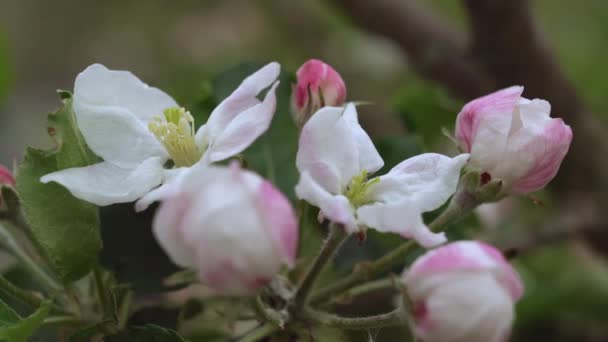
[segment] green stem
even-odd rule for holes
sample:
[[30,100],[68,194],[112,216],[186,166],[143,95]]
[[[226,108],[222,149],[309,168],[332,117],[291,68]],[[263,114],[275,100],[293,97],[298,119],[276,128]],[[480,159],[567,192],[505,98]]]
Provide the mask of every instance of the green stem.
[[[393,279],[389,278],[382,278],[377,280],[364,283],[364,284],[357,286],[343,293],[344,298],[354,298],[360,296],[369,292],[390,289],[394,289],[394,283]],[[333,303],[340,302],[340,297],[335,296],[331,299]]]
[[7,279],[0,275],[0,290],[11,297],[26,305],[32,309],[36,309],[40,307],[43,301],[42,299],[30,292],[22,289],[16,286],[9,281]]
[[108,292],[105,286],[102,269],[97,265],[93,270],[93,274],[96,286],[98,298],[100,303],[103,317],[107,317],[112,314],[112,310],[110,300],[108,296]]
[[76,317],[67,315],[68,316],[57,316],[49,317],[44,319],[43,324],[48,325],[54,324],[61,325],[78,325],[82,323],[82,321],[77,318]]
[[303,278],[295,293],[294,300],[295,309],[300,310],[305,305],[307,301],[313,286],[316,280],[326,264],[334,255],[338,248],[347,238],[347,234],[342,226],[331,223],[328,236],[323,246]]
[[[27,306],[33,310],[37,309],[43,304],[44,300],[33,293],[20,288],[16,286],[4,277],[0,275],[0,291],[4,292],[7,295]],[[73,317],[71,313],[61,308],[56,305],[52,305],[51,309],[56,313],[66,315]]]
[[[402,264],[407,255],[417,247],[416,243],[412,240],[403,243],[380,258],[367,265],[357,268],[348,276],[321,289],[313,294],[311,300],[312,304],[319,304],[329,299],[334,296],[350,289],[367,281],[375,278],[383,274],[394,267]],[[454,205],[450,205],[428,226],[433,232],[442,231],[448,223],[453,221],[463,216],[463,212],[457,209]]]
[[56,291],[62,289],[62,286],[56,281],[45,271],[39,266],[39,263],[35,262],[16,240],[13,236],[9,228],[10,223],[5,221],[0,223],[0,240],[3,246],[27,268],[31,274],[50,289]]
[[391,326],[397,326],[402,324],[402,318],[403,312],[399,308],[387,313],[371,316],[350,318],[348,317],[344,317],[308,308],[305,311],[305,318],[320,324],[347,330],[363,330],[381,328]]
[[267,323],[250,332],[238,340],[238,342],[257,342],[268,336],[272,334],[280,328],[273,324]]

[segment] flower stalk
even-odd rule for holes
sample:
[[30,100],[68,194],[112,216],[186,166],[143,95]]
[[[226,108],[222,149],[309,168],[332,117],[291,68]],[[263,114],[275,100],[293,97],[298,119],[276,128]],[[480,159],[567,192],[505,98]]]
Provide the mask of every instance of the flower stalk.
[[334,255],[339,247],[347,238],[347,234],[342,226],[332,223],[330,227],[328,236],[323,246],[303,278],[294,295],[294,306],[295,310],[300,310],[307,302],[311,291],[316,280],[326,264]]

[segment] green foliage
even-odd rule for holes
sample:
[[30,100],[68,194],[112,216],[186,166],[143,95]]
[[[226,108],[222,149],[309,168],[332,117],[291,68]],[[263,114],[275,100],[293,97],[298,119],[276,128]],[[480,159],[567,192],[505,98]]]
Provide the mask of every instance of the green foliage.
[[87,166],[97,161],[97,157],[89,150],[77,127],[72,107],[72,101],[69,93],[62,92],[63,107],[49,116],[49,133],[54,139],[57,145],[54,150],[46,151],[29,148],[17,173],[17,188],[21,198],[26,219],[30,227],[30,232],[39,251],[49,263],[49,265],[59,278],[65,282],[75,281],[86,275],[97,261],[97,255],[102,246],[99,230],[98,208],[91,204],[75,198],[63,187],[56,183],[42,184],[39,179],[46,174],[67,168]]
[[441,129],[443,127],[450,128],[454,126],[456,116],[460,109],[461,104],[455,101],[435,85],[412,77],[410,83],[400,90],[396,98],[396,107],[400,114],[400,116],[410,131],[414,132],[424,139],[425,144],[431,144],[435,142],[442,136]]
[[589,324],[594,323],[605,328],[605,323],[608,319],[608,272],[608,268],[605,263],[586,251],[571,245],[564,245],[548,247],[539,249],[519,262],[518,267],[526,286],[526,292],[524,297],[517,307],[518,311],[518,325],[523,326],[544,320],[569,321]]
[[282,332],[271,338],[270,342],[299,342],[316,341],[323,342],[327,341],[338,342],[345,342],[349,340],[342,331],[338,329],[330,327],[317,325],[318,326],[294,326],[288,327],[287,332]]
[[21,318],[14,310],[1,300],[0,301],[0,341],[13,342],[26,342],[28,339],[42,323],[49,313],[49,308],[50,302],[46,302],[31,315],[25,318]]
[[150,324],[139,327],[131,327],[127,332],[114,336],[106,337],[104,341],[109,342],[185,342],[187,341],[175,331],[155,325]]
[[9,59],[8,47],[7,40],[4,33],[0,29],[0,103],[2,103],[8,91],[11,79],[11,67]]

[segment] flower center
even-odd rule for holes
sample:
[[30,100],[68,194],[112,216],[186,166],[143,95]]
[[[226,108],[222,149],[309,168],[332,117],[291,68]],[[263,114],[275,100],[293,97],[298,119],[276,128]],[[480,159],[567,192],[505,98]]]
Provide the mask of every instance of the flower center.
[[164,110],[163,115],[155,116],[148,126],[148,128],[163,145],[166,149],[174,163],[176,167],[184,167],[191,166],[200,160],[203,153],[198,147],[195,142],[194,119],[190,113],[183,108],[172,107]]
[[371,186],[379,182],[380,178],[376,177],[368,181],[368,175],[367,170],[363,170],[359,175],[353,177],[347,188],[345,196],[348,198],[350,203],[356,208],[371,202],[368,197],[368,191]]

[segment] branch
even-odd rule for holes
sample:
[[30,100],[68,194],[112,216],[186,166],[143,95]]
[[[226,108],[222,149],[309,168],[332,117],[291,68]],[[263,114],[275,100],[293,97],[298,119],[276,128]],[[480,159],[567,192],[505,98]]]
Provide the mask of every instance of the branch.
[[395,41],[407,54],[413,67],[422,75],[443,85],[453,94],[464,99],[471,99],[489,91],[493,88],[491,79],[467,54],[463,37],[426,9],[420,6],[413,0],[334,0],[331,2],[337,5],[359,26],[369,31],[389,38]]

